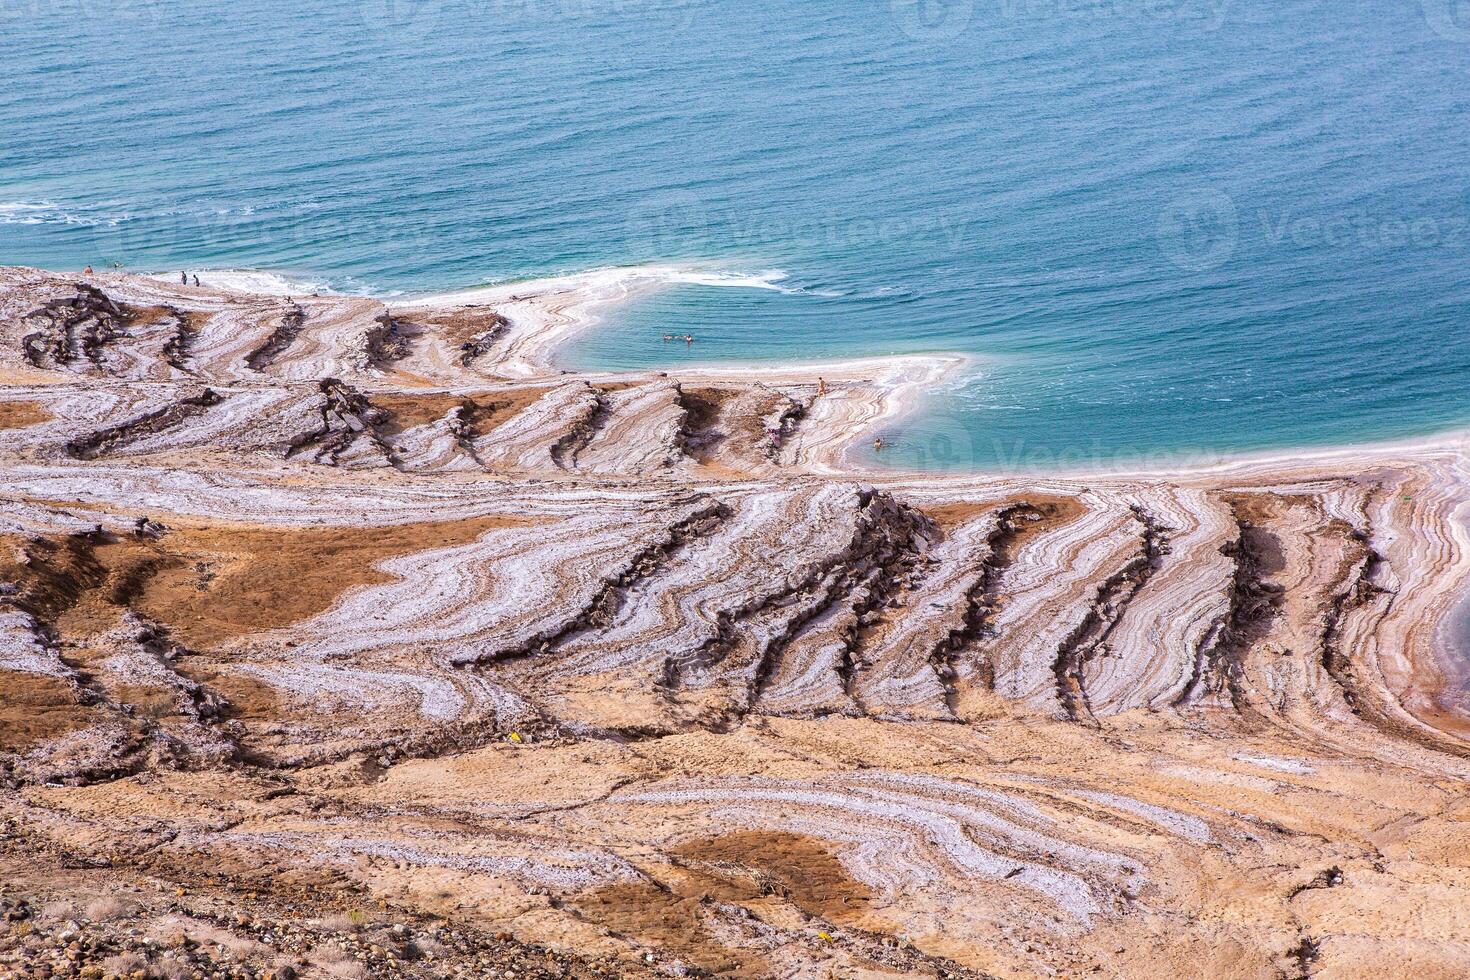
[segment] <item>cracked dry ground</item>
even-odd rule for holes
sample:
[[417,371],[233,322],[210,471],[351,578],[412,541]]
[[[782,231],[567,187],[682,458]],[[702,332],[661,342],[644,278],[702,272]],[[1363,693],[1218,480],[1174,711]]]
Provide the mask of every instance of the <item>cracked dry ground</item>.
[[490,307],[388,309],[368,299],[229,295],[126,276],[76,278],[11,268],[0,278],[0,976],[987,976],[1458,977],[1470,974],[1470,812],[1461,677],[1447,676],[1433,647],[1465,575],[1465,458],[1456,446],[1234,466],[1192,476],[1013,480],[843,473],[833,449],[856,435],[878,396],[863,379],[699,373],[574,376],[515,360],[520,324]]

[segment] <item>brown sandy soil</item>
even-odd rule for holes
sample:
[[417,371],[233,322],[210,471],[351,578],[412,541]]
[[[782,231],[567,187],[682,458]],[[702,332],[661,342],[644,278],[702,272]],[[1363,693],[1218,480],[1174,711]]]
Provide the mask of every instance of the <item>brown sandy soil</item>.
[[0,429],[22,428],[48,421],[52,417],[41,402],[18,400],[12,401],[0,401]]
[[1464,977],[1470,960],[1470,741],[1454,688],[1468,674],[1443,639],[1469,569],[1467,459],[1459,439],[1236,462],[1207,471],[1014,478],[856,472],[848,453],[946,366],[944,359],[894,358],[809,369],[567,375],[547,360],[597,297],[529,285],[488,305],[392,307],[357,297],[249,298],[110,273],[89,278],[0,269],[0,385],[0,457],[0,977],[1288,977]]
[[205,649],[234,637],[289,625],[327,609],[347,590],[381,583],[389,577],[376,567],[385,559],[422,550],[469,543],[491,528],[517,526],[518,522],[500,517],[375,528],[207,528],[174,530],[148,548],[149,558],[121,555],[104,558],[119,565],[161,559],[163,564],[149,578],[131,604],[141,613],[168,626],[190,648]]

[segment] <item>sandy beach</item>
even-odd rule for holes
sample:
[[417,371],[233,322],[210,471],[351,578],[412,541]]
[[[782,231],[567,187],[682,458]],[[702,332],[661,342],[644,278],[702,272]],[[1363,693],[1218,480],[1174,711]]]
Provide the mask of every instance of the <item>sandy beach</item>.
[[157,967],[224,976],[1276,977],[1463,976],[1470,954],[1470,723],[1458,710],[1465,669],[1453,637],[1470,567],[1470,459],[1465,432],[1390,444],[1246,455],[1191,468],[939,474],[863,466],[875,432],[922,406],[926,390],[975,366],[954,355],[611,373],[568,373],[556,353],[614,304],[701,273],[672,266],[617,270],[412,299],[294,294],[258,275],[221,279],[0,270],[0,883],[7,928],[0,975],[119,976]]

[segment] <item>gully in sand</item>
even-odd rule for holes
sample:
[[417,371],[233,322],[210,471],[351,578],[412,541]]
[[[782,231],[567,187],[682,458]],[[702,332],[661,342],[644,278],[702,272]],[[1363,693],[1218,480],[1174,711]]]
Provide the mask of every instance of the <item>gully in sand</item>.
[[0,271],[0,485],[6,547],[0,559],[0,897],[8,922],[2,963],[18,977],[59,950],[53,976],[171,969],[228,975],[580,976],[727,973],[751,976],[1372,975],[1386,962],[1416,976],[1458,976],[1470,956],[1466,721],[1439,698],[1445,674],[1435,631],[1464,589],[1468,463],[1458,439],[1233,461],[1186,472],[939,476],[860,468],[853,453],[960,359],[922,356],[788,368],[568,374],[553,353],[605,304],[657,283],[616,272],[414,302],[260,295],[115,273],[79,277],[15,268]]

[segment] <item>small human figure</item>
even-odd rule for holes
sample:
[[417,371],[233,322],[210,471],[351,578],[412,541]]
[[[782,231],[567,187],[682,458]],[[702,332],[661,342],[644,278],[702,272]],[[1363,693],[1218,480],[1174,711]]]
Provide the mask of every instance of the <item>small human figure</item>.
[[196,273],[193,277],[193,285],[197,287],[201,285],[199,278]]
[[818,396],[821,397],[826,395],[826,387],[825,380],[819,376],[818,383]]
[[691,346],[695,338],[690,334],[686,334],[682,339],[686,342],[686,346]]
[[87,265],[84,269],[84,275],[93,275],[93,268],[91,265]]
[[186,271],[181,271],[180,275],[181,277],[181,284],[188,285],[188,275]]
[[662,338],[665,342],[671,341],[675,339],[674,335],[670,334],[664,334]]
[[881,437],[874,438],[874,451],[881,451],[883,445],[883,441]]

